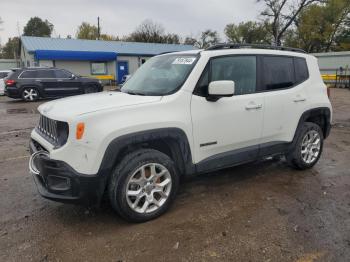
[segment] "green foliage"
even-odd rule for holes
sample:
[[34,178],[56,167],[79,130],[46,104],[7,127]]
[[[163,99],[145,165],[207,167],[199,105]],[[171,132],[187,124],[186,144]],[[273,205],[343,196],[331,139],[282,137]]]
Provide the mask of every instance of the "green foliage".
[[297,24],[296,37],[300,43],[300,47],[309,52],[319,52],[335,50],[342,50],[347,49],[349,38],[349,25],[347,22],[349,18],[350,6],[350,0],[329,0],[323,5],[312,5],[305,9],[301,14]]
[[17,37],[12,37],[14,38],[9,38],[8,41],[3,47],[1,51],[1,58],[6,59],[12,59],[16,58],[18,53],[19,53],[19,38]]
[[98,39],[98,30],[97,26],[89,24],[90,23],[84,22],[78,27],[78,29],[76,33],[76,38],[81,39],[85,39],[94,40]]
[[125,38],[126,41],[138,42],[153,43],[158,43],[179,44],[180,42],[180,37],[176,34],[166,34],[165,31],[164,27],[160,24],[156,23],[151,20],[146,20],[138,26],[135,30],[135,31]]
[[50,37],[52,33],[54,26],[47,20],[43,21],[41,18],[37,17],[32,17],[27,23],[23,30],[23,35],[26,36],[31,36],[46,37]]
[[252,21],[244,22],[237,25],[232,23],[227,25],[226,26],[224,31],[227,38],[230,42],[237,43],[263,44],[270,44],[272,40],[272,36],[267,29],[266,23],[260,23]]

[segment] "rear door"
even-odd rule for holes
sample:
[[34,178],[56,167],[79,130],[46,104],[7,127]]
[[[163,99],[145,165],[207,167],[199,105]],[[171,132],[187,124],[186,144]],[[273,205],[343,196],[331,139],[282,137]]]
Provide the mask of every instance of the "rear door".
[[[215,169],[217,165],[222,168],[240,162],[248,161],[257,158],[263,122],[263,93],[257,93],[257,60],[256,56],[244,56],[228,56],[212,58],[198,83],[191,101],[191,113],[192,117],[195,155],[195,162],[198,163],[198,171],[204,171]],[[217,81],[220,80],[233,80],[235,83],[235,94],[231,97],[224,97],[215,102],[207,101],[206,97],[208,93],[208,86],[211,81]]]
[[286,143],[292,141],[299,120],[306,107],[307,95],[305,85],[307,85],[308,74],[306,62],[304,58],[297,58],[285,56],[261,56],[261,67],[263,71],[263,88],[265,104],[264,117],[264,124],[262,134],[261,154],[265,154],[265,148],[271,149],[271,146],[276,146],[275,149],[279,150],[278,147]]
[[55,69],[55,76],[57,80],[57,90],[61,92],[61,94],[65,96],[78,94],[82,93],[82,84],[80,79],[76,77],[73,77],[73,74],[65,70],[61,69],[57,69],[56,71]]
[[54,70],[50,69],[46,69],[44,70],[32,70],[35,71],[35,79],[32,79],[39,85],[41,84],[42,91],[46,97],[54,97],[60,95],[56,93],[57,83],[57,82],[55,78]]

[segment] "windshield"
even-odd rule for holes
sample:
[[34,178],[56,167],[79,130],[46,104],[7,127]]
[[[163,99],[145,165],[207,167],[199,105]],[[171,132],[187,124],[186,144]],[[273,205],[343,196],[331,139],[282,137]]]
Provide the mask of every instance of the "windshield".
[[196,62],[198,56],[192,55],[166,55],[154,57],[149,60],[137,70],[133,76],[125,83],[121,90],[122,92],[139,95],[149,95],[160,96],[170,94],[178,90],[182,85],[188,76]]

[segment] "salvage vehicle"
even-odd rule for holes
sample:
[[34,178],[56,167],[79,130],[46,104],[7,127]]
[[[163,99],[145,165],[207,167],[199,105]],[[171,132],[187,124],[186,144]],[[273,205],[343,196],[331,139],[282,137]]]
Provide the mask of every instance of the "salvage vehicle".
[[11,72],[10,70],[0,70],[0,95],[4,95],[5,83],[4,81],[5,79]]
[[103,195],[107,195],[114,210],[124,219],[134,222],[143,222],[160,216],[171,206],[178,190],[180,178],[187,175],[209,172],[273,156],[284,155],[288,164],[297,169],[313,168],[321,156],[324,139],[330,134],[332,110],[326,87],[322,80],[316,58],[298,49],[255,45],[220,44],[207,49],[158,55],[148,60],[125,84],[120,92],[106,92],[95,95],[85,95],[48,102],[38,108],[41,115],[38,126],[31,133],[30,149],[32,153],[29,165],[39,191],[43,197],[53,200],[90,206],[98,205]]
[[35,101],[41,98],[53,98],[76,95],[82,94],[99,92],[103,91],[103,87],[101,83],[98,79],[88,78],[78,76],[64,69],[41,67],[32,67],[28,68],[23,68],[15,70],[5,81],[5,94],[11,98],[20,98],[26,101]]

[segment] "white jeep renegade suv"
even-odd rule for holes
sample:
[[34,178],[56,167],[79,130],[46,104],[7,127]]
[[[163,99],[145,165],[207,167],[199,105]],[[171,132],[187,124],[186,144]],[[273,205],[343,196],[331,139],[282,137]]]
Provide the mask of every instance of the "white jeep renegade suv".
[[296,49],[222,44],[208,49],[159,55],[147,61],[125,84],[120,92],[107,92],[62,99],[43,104],[38,109],[41,114],[39,125],[32,131],[30,146],[32,153],[29,166],[41,195],[51,200],[88,205],[95,205],[99,203],[104,193],[108,194],[111,204],[118,214],[129,221],[140,222],[149,220],[159,216],[167,210],[175,198],[181,176],[221,169],[275,155],[285,155],[287,162],[298,169],[311,168],[319,159],[322,151],[323,141],[329,134],[331,125],[331,107],[326,88],[321,78],[316,58]]

